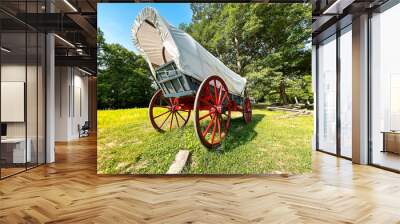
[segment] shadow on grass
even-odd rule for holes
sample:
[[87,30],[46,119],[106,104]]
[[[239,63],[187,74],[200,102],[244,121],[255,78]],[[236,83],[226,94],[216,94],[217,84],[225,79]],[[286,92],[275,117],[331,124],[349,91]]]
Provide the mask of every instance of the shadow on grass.
[[254,130],[256,125],[263,119],[265,115],[261,114],[257,114],[252,116],[252,121],[248,124],[244,123],[244,121],[242,117],[233,119],[231,121],[231,126],[230,126],[227,138],[223,141],[219,149],[214,151],[222,154],[233,150],[238,147],[246,144],[257,136],[257,132]]
[[261,103],[257,104],[252,104],[252,108],[253,110],[256,109],[268,109],[268,106],[271,106],[269,104]]

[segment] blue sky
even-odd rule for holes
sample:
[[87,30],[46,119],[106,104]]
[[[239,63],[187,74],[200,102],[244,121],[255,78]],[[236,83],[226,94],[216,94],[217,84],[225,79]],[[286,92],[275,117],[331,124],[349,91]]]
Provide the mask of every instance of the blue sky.
[[98,27],[103,31],[107,43],[118,43],[130,50],[137,52],[132,43],[131,36],[131,28],[134,21],[139,12],[144,8],[149,6],[155,8],[159,13],[163,17],[171,24],[177,27],[181,23],[191,23],[192,12],[189,3],[99,3],[97,7],[98,11]]

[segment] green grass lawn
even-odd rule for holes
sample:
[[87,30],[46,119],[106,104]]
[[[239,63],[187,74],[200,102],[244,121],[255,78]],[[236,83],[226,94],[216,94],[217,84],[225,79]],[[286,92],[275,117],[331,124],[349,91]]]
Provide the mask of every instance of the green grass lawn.
[[292,112],[280,112],[257,109],[253,110],[253,122],[245,126],[241,114],[234,112],[229,134],[219,151],[208,150],[201,145],[195,135],[193,124],[193,113],[188,124],[185,128],[165,133],[159,133],[154,130],[148,120],[147,107],[138,109],[110,110],[98,110],[98,154],[97,159],[98,173],[105,174],[165,174],[180,149],[189,149],[192,154],[190,162],[183,172],[187,174],[260,174],[281,172],[286,173],[298,173],[311,172],[311,140],[313,121],[311,115],[294,116]]

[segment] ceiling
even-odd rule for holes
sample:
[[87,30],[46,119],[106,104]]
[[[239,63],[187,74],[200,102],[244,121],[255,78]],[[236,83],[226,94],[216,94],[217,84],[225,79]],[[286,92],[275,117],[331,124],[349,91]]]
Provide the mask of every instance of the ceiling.
[[[9,58],[19,58],[16,56],[27,55],[29,59],[37,50],[36,45],[28,43],[26,52],[25,51],[25,31],[37,33],[51,32],[56,34],[55,43],[56,65],[69,66],[77,66],[94,74],[96,73],[96,45],[97,11],[96,13],[97,0],[14,0],[0,0],[0,23],[4,40],[2,44],[13,50],[8,54]],[[33,36],[28,34],[28,42]]]
[[321,40],[335,33],[337,29],[340,29],[346,26],[352,22],[352,18],[361,14],[375,9],[388,1],[389,0],[311,0],[313,10],[312,13],[312,29],[313,43],[316,44]]

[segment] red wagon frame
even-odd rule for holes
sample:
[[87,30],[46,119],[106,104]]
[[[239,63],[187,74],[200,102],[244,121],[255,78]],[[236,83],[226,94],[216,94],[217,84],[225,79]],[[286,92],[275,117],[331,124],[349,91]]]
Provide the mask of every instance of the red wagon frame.
[[194,113],[194,126],[197,137],[204,146],[210,149],[219,147],[227,135],[230,127],[231,113],[235,111],[242,112],[245,123],[251,122],[252,114],[251,101],[244,90],[243,97],[230,93],[227,86],[222,78],[217,75],[211,76],[201,82],[185,74],[176,67],[175,63],[171,61],[156,69],[156,82],[159,88],[153,96],[149,105],[149,116],[150,122],[155,129],[160,132],[164,132],[176,128],[183,128],[188,123],[192,110]]

